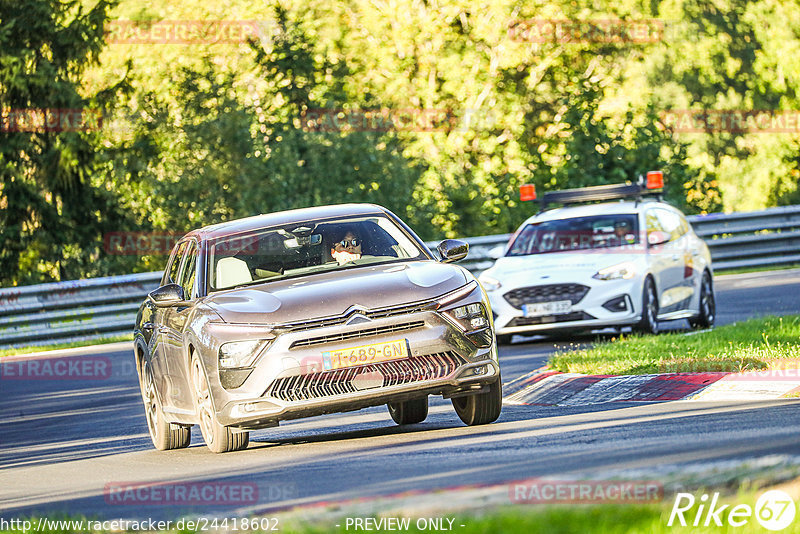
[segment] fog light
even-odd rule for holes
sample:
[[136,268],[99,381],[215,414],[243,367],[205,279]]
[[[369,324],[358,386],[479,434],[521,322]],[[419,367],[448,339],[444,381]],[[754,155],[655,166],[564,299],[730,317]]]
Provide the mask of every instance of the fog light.
[[624,295],[612,299],[603,304],[602,307],[612,312],[622,312],[628,310],[627,297]]

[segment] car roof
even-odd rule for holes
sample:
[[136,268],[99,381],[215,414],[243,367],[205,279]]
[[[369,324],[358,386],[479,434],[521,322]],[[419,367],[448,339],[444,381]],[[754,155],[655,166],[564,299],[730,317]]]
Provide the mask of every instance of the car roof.
[[296,209],[252,216],[211,225],[189,232],[186,237],[197,237],[202,240],[213,239],[252,231],[267,227],[279,225],[301,223],[316,220],[337,217],[372,215],[385,215],[388,211],[380,206],[372,204],[340,204]]
[[592,216],[614,214],[637,214],[647,207],[653,206],[666,207],[675,210],[675,208],[668,204],[663,202],[651,199],[644,199],[637,201],[628,200],[576,205],[572,205],[543,211],[533,215],[526,220],[523,225],[538,222],[588,216]]

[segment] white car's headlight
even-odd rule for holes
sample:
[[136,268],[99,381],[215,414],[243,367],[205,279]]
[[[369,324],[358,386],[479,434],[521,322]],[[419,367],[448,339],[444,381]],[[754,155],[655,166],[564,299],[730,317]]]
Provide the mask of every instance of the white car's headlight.
[[487,276],[480,276],[479,281],[483,287],[487,291],[495,291],[501,287],[501,282],[494,278]]
[[241,341],[224,343],[219,350],[219,365],[220,369],[238,369],[251,367],[259,353],[266,340],[260,340]]
[[594,279],[604,280],[629,279],[636,275],[636,265],[631,262],[624,262],[600,270],[592,276]]

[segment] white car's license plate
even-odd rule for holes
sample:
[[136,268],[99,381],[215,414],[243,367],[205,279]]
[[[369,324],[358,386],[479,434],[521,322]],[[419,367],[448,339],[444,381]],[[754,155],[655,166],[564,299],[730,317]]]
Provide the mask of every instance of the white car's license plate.
[[572,311],[572,304],[570,300],[563,300],[561,301],[546,302],[533,304],[524,304],[522,307],[523,313],[525,317],[535,317],[547,315],[564,314]]

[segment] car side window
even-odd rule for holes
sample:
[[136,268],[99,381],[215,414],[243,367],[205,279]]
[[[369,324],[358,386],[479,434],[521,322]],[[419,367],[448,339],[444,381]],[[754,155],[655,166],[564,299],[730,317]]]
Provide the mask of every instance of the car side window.
[[655,210],[651,209],[646,212],[645,219],[647,234],[657,231],[664,231],[661,221],[657,215]]
[[170,263],[167,269],[168,277],[167,283],[177,283],[178,275],[178,271],[182,261],[186,247],[188,243],[186,240],[177,245],[175,251],[172,256]]
[[669,210],[663,209],[657,209],[656,212],[664,231],[670,235],[670,241],[674,241],[680,238],[684,233],[682,230],[680,217],[675,213]]
[[184,265],[181,271],[180,280],[179,284],[181,285],[184,291],[184,298],[187,300],[192,300],[195,296],[195,291],[196,269],[198,253],[198,245],[192,241],[185,254],[186,258]]
[[685,235],[689,232],[691,227],[689,223],[683,214],[678,214],[679,220],[680,218],[680,223],[681,235]]

